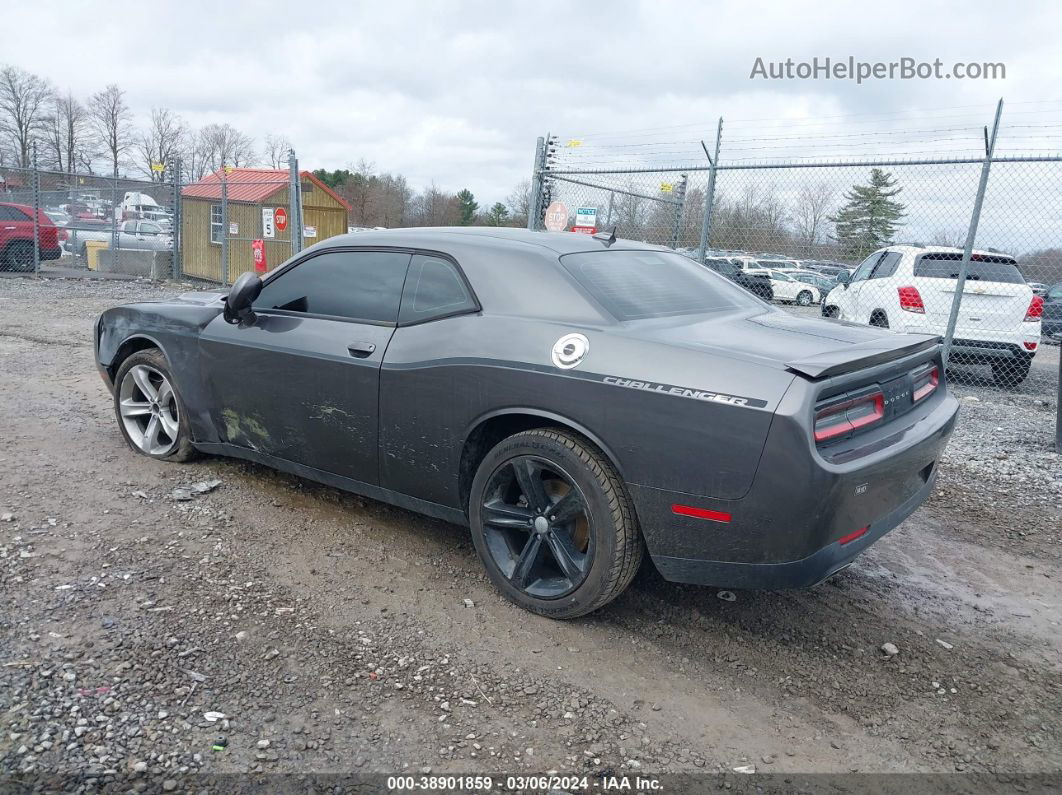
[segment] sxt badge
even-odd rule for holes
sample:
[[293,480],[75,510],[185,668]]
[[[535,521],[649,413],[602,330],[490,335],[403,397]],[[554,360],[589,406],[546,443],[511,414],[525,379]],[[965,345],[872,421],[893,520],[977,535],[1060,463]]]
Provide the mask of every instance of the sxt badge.
[[559,369],[570,369],[578,365],[589,351],[589,341],[583,334],[574,333],[563,336],[552,347],[552,361]]

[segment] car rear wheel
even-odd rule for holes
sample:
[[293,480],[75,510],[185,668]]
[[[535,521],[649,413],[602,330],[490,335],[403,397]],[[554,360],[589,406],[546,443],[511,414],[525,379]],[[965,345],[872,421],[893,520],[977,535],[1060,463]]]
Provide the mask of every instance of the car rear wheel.
[[993,362],[991,366],[995,383],[1000,387],[1009,388],[1017,387],[1026,380],[1030,371],[1031,361],[1027,359],[1019,361],[1010,360],[998,362]]
[[643,544],[631,503],[621,479],[606,457],[584,437],[558,429],[535,429],[510,436],[494,447],[481,462],[471,487],[469,509],[473,541],[493,583],[512,602],[535,613],[558,619],[574,618],[596,610],[616,598],[629,585],[643,559]]
[[174,384],[173,378],[163,354],[157,348],[137,352],[125,359],[119,368],[115,378],[114,407],[119,426],[124,438],[133,450],[153,458],[181,462],[194,458],[194,449],[191,443],[186,412]]
[[801,306],[809,306],[812,302],[812,295],[810,291],[804,290],[797,295],[796,303]]
[[16,272],[28,272],[34,270],[33,249],[33,244],[23,241],[16,241],[8,244],[0,258],[0,269]]
[[869,325],[882,328],[889,328],[889,322],[885,313],[879,310],[875,310],[870,317]]

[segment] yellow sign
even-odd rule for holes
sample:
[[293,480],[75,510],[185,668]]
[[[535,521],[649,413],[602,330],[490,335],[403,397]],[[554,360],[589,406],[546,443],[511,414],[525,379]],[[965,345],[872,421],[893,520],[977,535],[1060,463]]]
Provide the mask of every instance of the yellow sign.
[[575,139],[573,138],[568,141],[566,145],[569,148],[573,148],[582,146],[583,142],[581,139]]
[[160,163],[152,162],[151,165],[151,170],[154,172],[164,172],[165,168],[164,164]]
[[229,174],[233,172],[234,168],[231,166],[224,166],[224,170],[226,174]]
[[660,185],[660,191],[664,193],[673,193],[673,183],[663,182]]

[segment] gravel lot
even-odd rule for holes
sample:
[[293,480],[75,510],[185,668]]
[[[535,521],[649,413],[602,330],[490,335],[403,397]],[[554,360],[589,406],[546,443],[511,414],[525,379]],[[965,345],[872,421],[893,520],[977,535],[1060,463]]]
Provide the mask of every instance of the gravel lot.
[[245,463],[208,457],[188,465],[161,464],[132,454],[115,429],[109,396],[92,366],[91,325],[98,312],[118,302],[167,296],[185,287],[137,282],[0,278],[0,613],[0,772],[76,774],[92,782],[132,781],[138,789],[176,788],[188,772],[670,772],[727,771],[746,765],[762,772],[969,771],[995,775],[1062,770],[1062,462],[1052,449],[1058,347],[1041,350],[1030,381],[1016,393],[955,381],[963,412],[932,501],[839,576],[810,591],[740,592],[728,602],[713,589],[668,585],[648,566],[616,604],[586,619],[560,624],[526,614],[496,595],[481,570],[466,530]]

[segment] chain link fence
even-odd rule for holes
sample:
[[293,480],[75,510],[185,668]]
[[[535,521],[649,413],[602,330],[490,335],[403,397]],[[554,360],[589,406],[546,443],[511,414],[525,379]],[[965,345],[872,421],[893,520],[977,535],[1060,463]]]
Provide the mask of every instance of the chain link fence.
[[[154,181],[80,173],[55,172],[42,169],[0,167],[0,271],[34,273],[56,267],[119,273],[156,279],[191,278],[228,285],[244,272],[275,267],[318,237],[317,224],[322,236],[346,232],[346,209],[339,207],[310,207],[310,224],[304,224],[304,192],[313,190],[292,152],[286,169],[223,168],[189,184],[183,181],[179,162]],[[322,202],[336,204],[334,199],[324,196]]]
[[961,157],[806,159],[797,161],[743,160],[729,163],[720,157],[720,137],[713,151],[701,143],[700,162],[689,162],[689,147],[673,154],[658,144],[653,157],[642,154],[645,144],[599,146],[590,152],[579,139],[539,138],[532,183],[532,228],[572,229],[576,218],[597,221],[576,231],[616,231],[617,236],[671,247],[797,314],[820,316],[900,331],[936,334],[944,338],[950,377],[955,381],[1056,397],[1059,347],[1053,335],[1062,333],[1062,155],[993,154],[997,126],[985,130],[981,153]]

